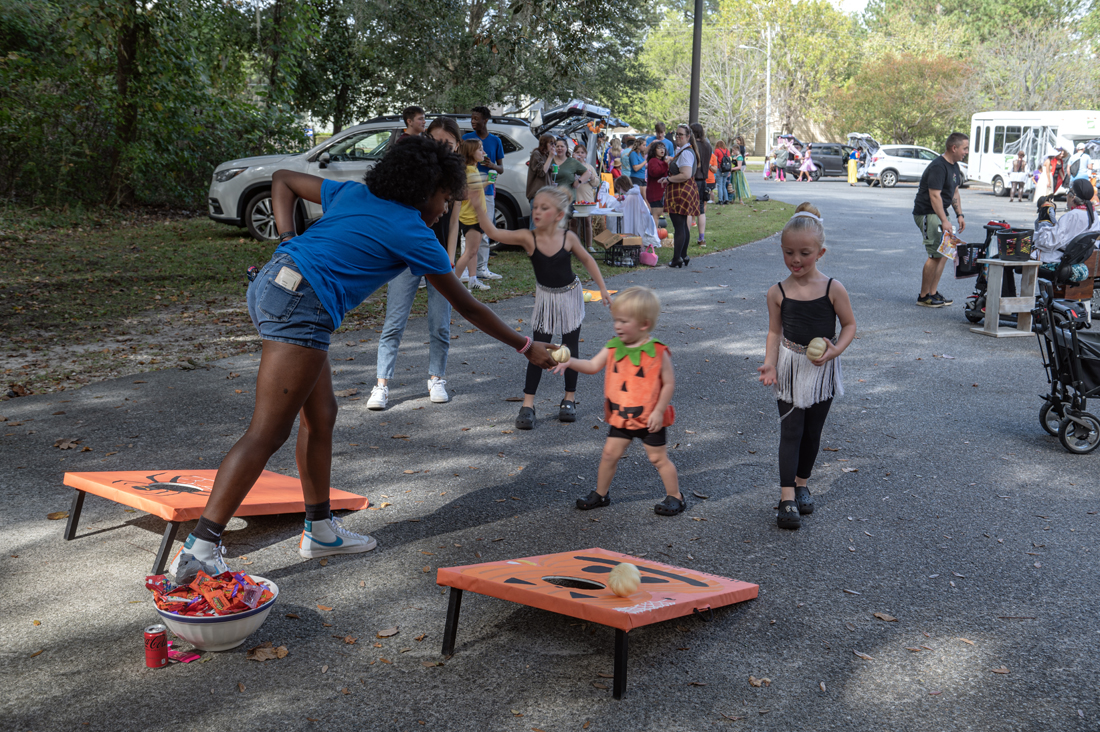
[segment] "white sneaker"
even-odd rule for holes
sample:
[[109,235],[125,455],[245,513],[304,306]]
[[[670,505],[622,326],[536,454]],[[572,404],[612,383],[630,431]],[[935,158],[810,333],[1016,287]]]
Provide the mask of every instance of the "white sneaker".
[[371,394],[368,400],[367,405],[368,409],[374,411],[381,411],[386,408],[388,400],[388,386],[376,384],[372,389]]
[[427,287],[427,283],[425,277],[421,277],[418,285],[418,289],[424,289]]
[[212,577],[231,570],[224,560],[225,549],[220,542],[216,544],[205,540],[199,540],[190,534],[186,541],[173,558],[169,570],[170,574],[174,577],[177,584],[188,584],[195,576],[199,569]]
[[427,383],[429,391],[430,401],[434,403],[446,403],[450,401],[450,396],[445,386],[447,380],[437,377],[431,377]]
[[300,540],[299,554],[304,558],[313,558],[341,554],[366,552],[374,549],[378,542],[370,536],[357,534],[344,528],[338,518],[333,516],[328,519],[317,521],[306,521]]
[[468,283],[468,289],[471,290],[488,291],[492,288],[487,284],[481,281],[475,277],[475,278]]
[[460,277],[460,281],[464,283],[468,282],[469,277],[467,273],[463,273]]
[[503,279],[502,275],[492,272],[487,268],[478,270],[477,275],[480,278],[492,280],[498,280]]

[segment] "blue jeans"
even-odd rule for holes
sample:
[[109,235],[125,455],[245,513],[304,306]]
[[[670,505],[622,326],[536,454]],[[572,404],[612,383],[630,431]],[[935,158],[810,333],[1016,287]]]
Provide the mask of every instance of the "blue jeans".
[[727,187],[731,179],[731,173],[722,173],[720,172],[716,174],[717,186],[718,202],[729,202],[730,199]]
[[[394,377],[396,357],[418,287],[420,278],[412,274],[409,269],[405,269],[388,283],[386,315],[377,355],[377,378],[390,380]],[[429,356],[429,376],[445,377],[450,340],[451,304],[428,282],[428,320],[430,341]]]

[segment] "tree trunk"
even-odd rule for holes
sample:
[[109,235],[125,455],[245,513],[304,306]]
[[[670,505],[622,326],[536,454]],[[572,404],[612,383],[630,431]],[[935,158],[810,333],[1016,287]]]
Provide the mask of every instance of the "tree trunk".
[[333,118],[334,135],[340,132],[343,128],[346,120],[348,95],[350,91],[349,86],[345,83],[341,83],[337,91],[335,98]]
[[137,138],[138,111],[134,92],[139,71],[136,58],[141,30],[135,5],[127,3],[122,12],[116,40],[116,111],[117,123],[115,143],[111,149],[108,192],[109,202],[121,205],[131,205],[134,201],[134,190],[123,169],[123,159],[127,151]]

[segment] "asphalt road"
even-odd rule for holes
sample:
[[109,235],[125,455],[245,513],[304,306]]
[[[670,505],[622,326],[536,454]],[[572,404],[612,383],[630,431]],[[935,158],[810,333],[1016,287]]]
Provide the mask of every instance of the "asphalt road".
[[[163,523],[89,496],[78,540],[62,541],[63,522],[45,516],[68,508],[72,492],[61,484],[64,470],[215,468],[249,416],[257,362],[253,356],[228,359],[207,370],[158,372],[0,403],[0,491],[5,497],[0,536],[0,729],[142,730],[170,724],[189,729],[546,730],[1096,730],[1100,724],[1097,658],[1097,455],[1071,456],[1039,426],[1037,413],[1046,384],[1033,338],[994,340],[969,333],[961,308],[973,282],[946,279],[940,290],[957,301],[942,311],[915,307],[923,251],[910,215],[914,184],[891,190],[850,188],[839,178],[813,184],[765,183],[754,175],[752,190],[791,202],[814,200],[826,217],[829,250],[820,267],[849,288],[860,337],[844,356],[847,394],[832,407],[812,485],[818,508],[797,533],[777,530],[777,407],[754,372],[764,356],[767,287],[785,275],[775,238],[693,260],[689,270],[634,271],[611,280],[612,289],[641,283],[658,289],[666,307],[656,332],[673,349],[678,420],[669,438],[690,508],[675,519],[653,515],[661,484],[639,446],[632,447],[613,486],[611,508],[581,514],[571,504],[592,487],[603,439],[600,378],[581,376],[578,422],[568,426],[549,419],[560,397],[560,377],[544,378],[534,432],[510,432],[522,386],[523,360],[457,319],[448,377],[455,399],[445,406],[427,402],[425,320],[410,323],[389,411],[368,412],[365,398],[374,375],[376,333],[347,334],[332,348],[337,388],[360,387],[360,400],[341,399],[333,471],[333,485],[392,505],[347,516],[349,527],[377,536],[380,548],[369,554],[303,562],[296,553],[301,514],[234,521],[225,537],[232,566],[271,578],[283,589],[273,614],[243,647],[163,670],[144,668],[141,629],[157,619],[143,585]],[[628,693],[620,702],[592,684],[611,669],[612,631],[467,592],[455,655],[442,666],[424,667],[439,657],[447,598],[435,584],[435,568],[597,546],[760,584],[760,598],[717,611],[711,623],[685,618],[632,632]],[[989,216],[1027,224],[1033,208],[969,189],[962,194],[975,242]],[[583,334],[586,355],[611,336],[609,313],[591,305]],[[246,649],[265,641],[289,647],[287,658],[259,663],[245,660]],[[501,316],[523,328],[533,301],[523,297],[495,306]],[[271,470],[295,473],[289,445],[271,460]],[[80,438],[91,452],[53,448],[59,438]],[[378,641],[375,632],[396,625],[399,635]],[[751,687],[748,676],[771,679],[769,686]],[[717,216],[750,215],[727,206]]]

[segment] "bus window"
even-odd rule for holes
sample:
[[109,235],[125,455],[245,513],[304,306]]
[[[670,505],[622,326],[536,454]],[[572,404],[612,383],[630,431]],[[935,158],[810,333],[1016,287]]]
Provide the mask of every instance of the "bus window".
[[987,125],[985,128],[985,144],[984,153],[990,153],[991,137],[991,127]]
[[993,153],[1003,153],[1005,137],[1005,127],[999,125],[995,127],[993,149]]
[[1008,145],[1018,142],[1021,136],[1021,126],[1008,126],[1006,129],[1005,144]]
[[972,145],[974,152],[980,152],[981,148],[981,135],[982,129],[980,125],[976,125],[974,129]]

